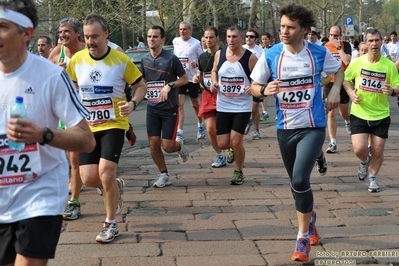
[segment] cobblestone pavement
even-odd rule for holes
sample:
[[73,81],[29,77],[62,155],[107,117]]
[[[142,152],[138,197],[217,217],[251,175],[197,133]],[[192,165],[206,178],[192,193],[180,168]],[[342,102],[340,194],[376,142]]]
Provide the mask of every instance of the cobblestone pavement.
[[[229,186],[235,164],[216,169],[210,166],[216,156],[207,140],[196,141],[196,124],[190,104],[186,101],[186,126],[185,131],[190,157],[186,163],[181,163],[176,154],[165,155],[169,171],[174,185],[163,188],[153,188],[152,184],[157,178],[157,170],[150,155],[144,127],[145,115],[145,104],[130,118],[138,135],[138,141],[134,147],[125,146],[117,174],[126,181],[124,197],[125,207],[121,214],[117,216],[120,234],[111,244],[100,244],[95,242],[96,235],[101,231],[105,212],[101,198],[93,188],[84,188],[81,195],[82,215],[78,220],[64,222],[55,260],[50,261],[49,265],[155,265],[176,266],[301,265],[290,260],[294,247],[297,230],[296,214],[286,172],[281,159],[274,126],[274,109],[272,99],[268,99],[271,121],[261,123],[261,140],[251,140],[250,133],[244,140],[246,151],[244,174],[246,178],[242,186]],[[385,159],[379,175],[381,193],[371,193],[367,192],[367,182],[360,182],[357,177],[358,160],[353,154],[349,135],[344,130],[342,118],[338,117],[338,153],[326,155],[329,167],[327,175],[320,177],[315,166],[311,178],[317,214],[317,227],[321,236],[320,244],[311,248],[311,261],[305,265],[367,265],[399,265],[399,184],[398,180],[399,112],[396,100],[392,98],[392,122],[386,146]],[[323,149],[329,145],[327,137]]]

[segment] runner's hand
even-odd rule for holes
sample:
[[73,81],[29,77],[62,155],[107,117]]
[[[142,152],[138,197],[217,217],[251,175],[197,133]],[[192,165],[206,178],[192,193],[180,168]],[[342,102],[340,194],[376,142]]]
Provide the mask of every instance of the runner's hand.
[[119,103],[118,101],[119,112],[121,117],[125,117],[129,115],[134,109],[134,104],[133,102],[121,101]]

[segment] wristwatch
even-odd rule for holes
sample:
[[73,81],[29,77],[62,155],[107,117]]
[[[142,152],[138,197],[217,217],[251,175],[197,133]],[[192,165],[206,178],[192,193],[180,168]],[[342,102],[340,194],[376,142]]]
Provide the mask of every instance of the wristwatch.
[[337,46],[337,50],[341,50],[343,48],[341,46]]
[[260,94],[263,96],[265,96],[264,93],[266,87],[265,86],[261,86],[260,89]]
[[134,104],[134,109],[132,110],[136,110],[136,109],[138,105],[137,101],[132,100],[131,102]]
[[171,82],[168,83],[168,84],[171,89],[173,89],[174,85],[175,87],[175,82],[173,81]]
[[39,144],[43,145],[48,144],[52,141],[54,136],[53,133],[51,129],[47,127],[45,127],[43,133],[43,142],[39,143]]

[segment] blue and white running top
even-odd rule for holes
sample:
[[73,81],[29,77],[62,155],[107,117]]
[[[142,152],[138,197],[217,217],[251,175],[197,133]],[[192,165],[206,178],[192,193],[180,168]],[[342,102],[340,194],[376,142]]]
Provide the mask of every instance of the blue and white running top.
[[277,129],[292,129],[326,127],[326,123],[324,107],[322,85],[322,78],[321,73],[325,72],[327,76],[336,73],[341,66],[340,61],[336,60],[330,52],[324,47],[304,41],[304,48],[297,54],[293,54],[286,49],[284,44],[280,43],[264,51],[263,55],[258,60],[251,74],[251,79],[256,82],[262,84],[267,84],[269,79],[274,80],[278,79],[281,80],[279,93],[275,95],[277,120],[276,125]]

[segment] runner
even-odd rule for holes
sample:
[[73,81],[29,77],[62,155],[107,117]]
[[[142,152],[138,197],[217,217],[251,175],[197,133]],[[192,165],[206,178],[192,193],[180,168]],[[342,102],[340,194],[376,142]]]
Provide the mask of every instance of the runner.
[[250,74],[257,60],[256,56],[246,49],[241,44],[244,39],[244,32],[239,26],[232,26],[227,29],[226,36],[228,47],[216,52],[211,76],[212,82],[211,92],[217,92],[217,117],[216,124],[218,145],[222,149],[232,148],[234,151],[234,159],[236,164],[236,168],[233,173],[233,177],[230,181],[231,185],[242,185],[245,177],[242,170],[245,158],[245,149],[243,143],[244,131],[252,110],[252,97],[250,85]]
[[179,156],[183,162],[187,161],[189,153],[179,136],[176,137],[176,132],[178,120],[178,88],[188,82],[188,77],[178,58],[162,48],[165,41],[165,32],[163,28],[159,26],[153,26],[148,30],[147,39],[147,43],[150,49],[150,53],[144,55],[141,61],[142,72],[148,89],[146,97],[148,101],[146,122],[147,128],[147,134],[150,145],[151,155],[160,172],[159,179],[152,185],[155,187],[163,187],[172,184],[161,148],[161,144],[164,151],[168,153],[178,152]]
[[[376,29],[372,28],[365,31],[365,41],[368,48],[367,55],[359,57],[353,61],[345,72],[345,79],[344,86],[352,101],[350,118],[351,122],[352,138],[352,144],[355,155],[360,159],[360,163],[358,171],[358,178],[362,181],[368,177],[369,185],[368,192],[379,192],[380,188],[377,178],[378,173],[383,163],[384,157],[384,149],[390,124],[390,106],[388,100],[388,96],[396,96],[398,91],[399,81],[399,77],[394,63],[385,57],[381,55],[380,51],[382,43],[382,37],[380,32]],[[372,156],[369,155],[368,144],[370,137],[371,143]],[[352,80],[355,80],[355,89],[353,90]]]
[[[95,137],[97,142],[95,150],[91,153],[79,153],[80,174],[83,182],[86,186],[100,188],[106,210],[106,217],[103,230],[97,237],[95,241],[104,243],[112,241],[119,233],[115,217],[123,209],[123,200],[121,196],[124,190],[124,181],[116,176],[116,171],[124,140],[124,134],[128,126],[128,116],[143,99],[146,93],[146,87],[141,77],[141,73],[126,55],[107,46],[108,25],[105,19],[98,15],[90,15],[85,18],[83,30],[87,49],[77,52],[68,64],[67,71],[77,86],[83,103],[89,109],[90,113],[86,118]],[[124,91],[125,83],[131,84],[131,88],[135,90],[133,100],[127,103]]]
[[[248,123],[244,132],[245,136],[249,131],[251,126],[253,125],[254,129],[251,139],[254,140],[259,140],[260,138],[260,133],[259,128],[260,124],[260,120],[259,103],[263,101],[263,97],[259,98],[255,97],[251,97],[253,98],[252,107],[252,118],[249,119]],[[250,29],[246,31],[245,40],[246,44],[243,45],[243,47],[249,50],[258,58],[262,55],[263,51],[263,49],[259,46],[257,44],[259,40],[259,33],[252,29]]]
[[[312,190],[310,184],[310,176],[313,165],[322,147],[325,136],[325,129],[326,125],[321,83],[322,79],[322,72],[329,74],[335,74],[335,81],[327,100],[327,109],[331,110],[337,107],[339,102],[339,90],[342,84],[343,76],[343,70],[340,63],[327,51],[325,47],[309,43],[304,38],[315,23],[315,18],[313,12],[305,7],[294,4],[290,4],[280,9],[280,37],[282,42],[274,46],[259,59],[251,75],[252,81],[252,91],[255,96],[276,96],[277,130],[277,137],[282,158],[290,180],[290,187],[294,197],[298,223],[298,231],[295,249],[291,259],[304,262],[309,260],[310,245],[316,245],[320,238],[315,226],[316,220],[316,213],[313,209],[314,202]],[[268,82],[270,77],[272,81]]]
[[202,118],[198,117],[199,103],[198,97],[199,91],[199,85],[193,83],[193,78],[197,71],[199,56],[204,52],[200,41],[192,37],[192,25],[188,22],[181,22],[179,26],[179,31],[180,37],[173,38],[174,53],[180,60],[188,75],[189,83],[179,88],[179,120],[177,134],[184,142],[185,140],[183,126],[185,117],[184,114],[185,93],[188,91],[194,112],[197,117],[198,125],[197,139],[201,139],[205,138],[205,125],[203,122]]
[[[338,60],[343,64],[344,69],[349,65],[351,58],[352,53],[352,49],[349,43],[340,40],[342,33],[341,28],[337,26],[330,27],[329,38],[329,42],[326,43],[325,46],[334,56]],[[337,149],[337,145],[336,134],[337,130],[336,119],[336,110],[332,110],[327,113],[328,132],[330,140],[329,146],[326,150],[326,153],[336,153]],[[345,128],[348,134],[350,134],[349,107],[349,97],[344,88],[342,86],[340,93],[340,99],[339,112],[342,118],[344,118],[345,124]],[[334,82],[334,78],[332,77],[331,81],[324,87],[325,94],[327,97],[332,87]]]
[[[85,48],[85,45],[80,40],[82,33],[82,25],[81,21],[75,18],[64,18],[59,22],[58,31],[59,39],[62,45],[57,45],[52,51],[49,56],[50,61],[64,68],[66,68],[72,57],[75,53]],[[79,169],[79,152],[66,151],[68,156],[71,169],[70,172],[69,193],[71,197],[68,202],[64,213],[63,218],[67,220],[75,220],[81,215],[80,192],[82,188],[83,184],[81,180]],[[60,120],[60,128],[65,130],[65,125]]]
[[208,50],[200,56],[199,61],[198,73],[193,79],[194,84],[201,82],[201,85],[204,89],[200,100],[199,117],[203,117],[208,135],[208,137],[212,147],[217,154],[216,160],[210,165],[215,168],[226,166],[226,156],[222,149],[218,146],[216,132],[216,106],[217,94],[210,91],[212,83],[211,77],[211,73],[214,63],[215,53],[220,49],[219,44],[219,31],[213,26],[205,28],[204,37]]
[[[2,86],[0,97],[2,106],[6,107],[0,113],[0,134],[1,138],[0,157],[2,164],[0,172],[0,265],[47,265],[49,259],[54,258],[62,226],[62,215],[64,206],[67,200],[68,164],[64,150],[91,152],[95,146],[95,140],[84,118],[89,113],[81,103],[72,82],[64,70],[47,60],[27,51],[27,46],[34,34],[34,29],[38,24],[39,20],[34,2],[30,0],[14,0],[0,2],[1,45],[0,54],[0,82]],[[28,107],[26,119],[14,118],[10,119],[10,111],[8,107],[14,105],[17,96],[22,96],[24,105]],[[11,150],[7,144],[8,141],[21,142],[25,143],[25,147],[22,151]],[[58,122],[61,118],[69,128],[63,131],[58,130]]]

